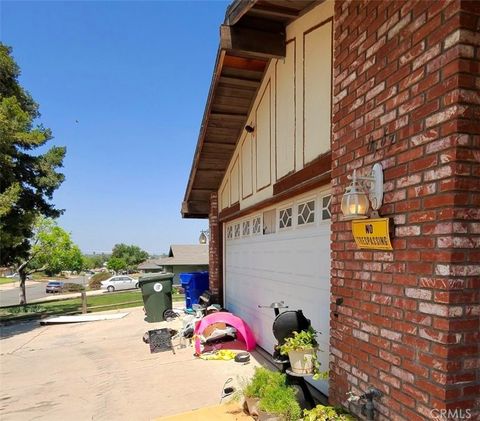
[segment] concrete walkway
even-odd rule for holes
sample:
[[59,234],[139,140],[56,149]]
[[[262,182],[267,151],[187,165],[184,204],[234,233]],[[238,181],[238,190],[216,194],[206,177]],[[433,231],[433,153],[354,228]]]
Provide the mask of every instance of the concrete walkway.
[[177,414],[199,408],[218,404],[224,383],[231,376],[236,386],[239,378],[251,376],[254,367],[265,361],[254,352],[251,364],[243,365],[230,361],[206,361],[193,357],[193,347],[177,349],[175,354],[169,351],[155,354],[150,353],[149,346],[142,341],[142,336],[147,330],[181,324],[180,321],[149,324],[144,321],[144,315],[141,308],[121,310],[130,312],[124,319],[63,325],[40,326],[38,322],[27,322],[1,328],[0,354],[0,417],[2,421],[31,419],[42,420],[146,420]]

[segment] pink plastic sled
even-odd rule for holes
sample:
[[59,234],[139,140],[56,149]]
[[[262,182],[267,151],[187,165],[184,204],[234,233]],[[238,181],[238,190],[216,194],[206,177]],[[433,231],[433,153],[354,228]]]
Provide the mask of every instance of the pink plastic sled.
[[[241,336],[246,346],[246,350],[249,351],[254,350],[256,346],[256,342],[253,333],[247,324],[243,320],[229,312],[217,312],[206,316],[197,323],[194,334],[200,336],[208,326],[215,323],[224,323],[233,327],[237,330],[237,334]],[[200,340],[197,336],[195,340],[195,350],[197,355],[201,354]]]

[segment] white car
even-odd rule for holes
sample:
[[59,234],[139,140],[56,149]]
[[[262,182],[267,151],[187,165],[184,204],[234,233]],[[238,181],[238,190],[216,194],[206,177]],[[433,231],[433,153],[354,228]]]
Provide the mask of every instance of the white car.
[[114,276],[106,280],[101,282],[101,289],[105,289],[109,292],[113,292],[119,290],[124,290],[138,288],[139,284],[138,280],[124,275],[117,275],[119,276]]

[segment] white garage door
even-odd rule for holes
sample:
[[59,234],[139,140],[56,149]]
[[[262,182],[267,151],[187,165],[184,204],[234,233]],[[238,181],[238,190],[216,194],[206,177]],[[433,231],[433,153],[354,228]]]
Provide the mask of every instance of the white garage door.
[[[330,260],[330,190],[318,190],[306,196],[299,197],[228,224],[225,229],[225,302],[228,309],[245,320],[254,332],[258,345],[272,354],[275,341],[272,331],[272,325],[275,316],[273,310],[257,307],[281,300],[292,310],[302,309],[306,317],[310,319],[314,328],[322,334],[318,337],[320,348],[325,352],[320,352],[318,356],[323,368],[328,370],[329,348]],[[323,393],[328,394],[328,382],[319,382],[318,387]]]

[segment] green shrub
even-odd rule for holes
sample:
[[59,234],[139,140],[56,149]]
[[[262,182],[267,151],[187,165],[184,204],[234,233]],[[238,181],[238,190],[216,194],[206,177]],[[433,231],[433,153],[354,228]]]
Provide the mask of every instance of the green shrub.
[[106,280],[110,278],[112,275],[108,272],[101,272],[92,276],[89,281],[89,285],[90,289],[95,290],[100,289],[101,287],[101,282]]
[[244,396],[248,398],[259,398],[259,408],[263,411],[284,417],[288,421],[295,421],[301,418],[301,410],[296,398],[296,394],[294,389],[286,385],[286,375],[276,371],[271,371],[264,368],[256,368],[253,377],[243,389]]
[[250,381],[245,387],[243,391],[246,397],[262,398],[264,395],[266,387],[271,386],[277,388],[281,387],[285,387],[285,375],[278,372],[274,372],[266,369],[262,367],[258,368],[255,368],[255,372],[254,375]]
[[264,391],[264,396],[260,399],[259,408],[263,411],[276,415],[280,415],[284,417],[286,421],[298,421],[301,417],[301,409],[296,399],[295,389],[284,385],[281,387],[275,387],[268,385]]
[[65,292],[80,292],[85,290],[85,289],[82,285],[74,283],[64,283],[63,290]]
[[38,313],[45,311],[45,310],[42,306],[36,305],[27,305],[25,306],[20,306],[10,307],[7,309],[8,313],[13,314],[11,315],[17,314]]
[[354,421],[357,419],[349,414],[346,410],[341,407],[337,407],[318,405],[311,410],[304,410],[304,421]]

